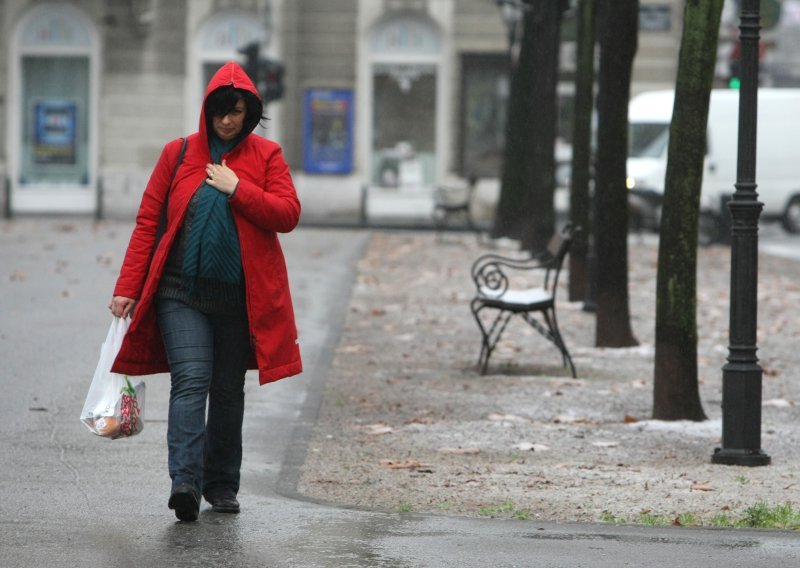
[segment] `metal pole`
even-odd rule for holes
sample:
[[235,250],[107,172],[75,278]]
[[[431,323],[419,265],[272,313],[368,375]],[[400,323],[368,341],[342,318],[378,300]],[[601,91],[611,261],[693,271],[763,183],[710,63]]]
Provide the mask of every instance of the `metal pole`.
[[588,236],[588,253],[586,258],[588,271],[586,294],[582,310],[594,314],[597,310],[597,305],[596,301],[598,260],[597,255],[595,234],[597,214],[597,199],[596,192],[592,190],[590,198],[590,225],[589,229],[586,233]]
[[105,198],[104,191],[104,185],[102,177],[98,176],[97,181],[96,208],[95,206],[95,221],[101,221],[104,217],[104,208],[105,204],[104,199]]
[[366,227],[368,223],[368,192],[369,184],[363,184],[361,190],[360,200],[359,215],[359,222],[362,227]]
[[731,214],[731,265],[729,351],[728,362],[723,368],[722,417],[722,447],[715,449],[711,462],[718,464],[750,466],[768,465],[772,459],[760,448],[761,427],[762,371],[756,355],[757,345],[758,222],[763,206],[756,191],[756,148],[759,59],[760,0],[742,0],[740,26],[741,56],[741,80],[739,110],[738,154],[736,190],[728,206]]
[[4,185],[5,201],[4,217],[6,220],[10,220],[13,214],[12,211],[12,205],[11,182],[10,177],[6,176]]

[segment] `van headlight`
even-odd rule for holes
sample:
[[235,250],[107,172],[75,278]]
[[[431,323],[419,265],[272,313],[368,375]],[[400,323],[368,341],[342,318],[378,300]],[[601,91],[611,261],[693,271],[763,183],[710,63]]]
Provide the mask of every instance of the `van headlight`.
[[631,176],[627,176],[626,179],[626,186],[628,190],[631,190],[635,188],[636,184],[635,178]]

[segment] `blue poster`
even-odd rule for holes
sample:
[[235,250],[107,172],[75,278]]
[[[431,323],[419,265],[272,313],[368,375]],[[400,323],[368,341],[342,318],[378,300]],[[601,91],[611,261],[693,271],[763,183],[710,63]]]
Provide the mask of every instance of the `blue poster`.
[[50,99],[37,102],[34,107],[34,132],[33,161],[37,164],[67,164],[71,165],[76,163],[77,131],[77,105],[74,101],[59,99]]
[[353,166],[353,95],[351,90],[311,89],[306,91],[304,109],[303,170],[309,173],[340,174],[351,173]]

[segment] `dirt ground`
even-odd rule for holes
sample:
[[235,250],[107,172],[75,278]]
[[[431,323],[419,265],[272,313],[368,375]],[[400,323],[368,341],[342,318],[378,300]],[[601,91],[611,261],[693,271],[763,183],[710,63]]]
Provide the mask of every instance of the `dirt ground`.
[[800,505],[800,322],[796,309],[800,295],[800,264],[762,254],[759,260],[759,354],[763,368],[762,449],[773,458],[770,466],[752,468],[711,464],[711,454],[720,445],[722,368],[728,353],[730,249],[723,246],[699,249],[698,301],[700,394],[708,420],[701,422],[652,421],[655,285],[657,242],[652,236],[631,238],[629,287],[633,329],[640,346],[622,349],[594,348],[595,317],[567,299],[568,272],[562,273],[558,312],[561,329],[579,372],[576,380],[562,367],[559,352],[520,320],[512,320],[485,376],[475,371],[481,337],[468,307],[474,291],[469,271],[472,261],[488,250],[469,234],[447,235],[441,243],[433,233],[375,232],[361,261],[345,327],[327,383],[327,389],[298,490],[313,499],[361,508],[558,521],[639,520],[648,515],[710,525],[719,514],[734,518],[755,503]]

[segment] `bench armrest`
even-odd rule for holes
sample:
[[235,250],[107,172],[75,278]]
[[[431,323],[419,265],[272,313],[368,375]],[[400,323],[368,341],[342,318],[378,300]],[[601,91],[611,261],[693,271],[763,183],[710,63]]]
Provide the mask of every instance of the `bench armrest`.
[[512,272],[525,272],[541,270],[548,271],[553,268],[554,257],[546,252],[534,257],[517,259],[502,256],[492,253],[486,254],[478,258],[474,263],[471,270],[471,276],[479,294],[493,298],[500,298],[509,288],[509,278]]

